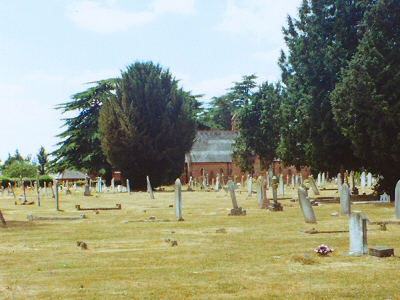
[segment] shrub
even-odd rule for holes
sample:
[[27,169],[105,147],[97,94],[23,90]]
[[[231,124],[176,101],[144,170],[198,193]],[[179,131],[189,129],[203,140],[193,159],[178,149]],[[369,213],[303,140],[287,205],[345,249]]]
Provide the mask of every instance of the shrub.
[[44,187],[44,184],[45,182],[48,187],[50,182],[51,183],[52,183],[54,179],[52,176],[48,175],[41,175],[39,178],[39,183],[41,187]]

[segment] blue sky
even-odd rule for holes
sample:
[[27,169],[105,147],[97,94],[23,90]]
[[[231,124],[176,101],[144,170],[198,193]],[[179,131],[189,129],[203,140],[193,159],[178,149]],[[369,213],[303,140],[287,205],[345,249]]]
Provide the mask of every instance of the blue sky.
[[257,74],[259,83],[266,81],[273,82],[279,80],[280,72],[277,65],[280,49],[285,49],[281,27],[286,25],[287,14],[295,18],[301,0],[189,0],[119,1],[7,0],[1,0],[0,8],[0,159],[4,162],[10,152],[12,156],[17,148],[24,157],[30,154],[35,157],[42,144],[49,153],[56,149],[55,144],[62,141],[54,136],[64,131],[62,118],[67,116],[53,108],[58,104],[70,101],[70,96],[89,88],[85,83],[117,76],[129,65],[137,61],[153,61],[168,69],[180,82],[184,89],[197,94],[206,94],[202,101],[207,102],[211,97],[223,95],[234,81],[240,81],[243,75]]

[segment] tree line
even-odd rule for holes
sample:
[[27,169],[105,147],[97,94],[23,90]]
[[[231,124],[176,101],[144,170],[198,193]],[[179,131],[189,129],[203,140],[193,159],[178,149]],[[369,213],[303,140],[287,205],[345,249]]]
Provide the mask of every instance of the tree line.
[[380,188],[390,191],[400,177],[396,167],[400,162],[400,118],[400,60],[400,0],[361,0],[349,1],[327,0],[315,1],[303,0],[298,10],[298,18],[288,17],[282,34],[289,51],[282,51],[278,63],[281,70],[280,82],[256,84],[256,74],[243,76],[241,82],[235,82],[225,95],[212,98],[207,107],[200,100],[203,95],[195,95],[178,87],[178,82],[169,71],[151,62],[137,62],[127,67],[120,77],[98,81],[85,91],[72,96],[72,101],[60,104],[57,108],[63,112],[78,111],[77,117],[64,119],[66,130],[57,136],[64,140],[59,143],[49,167],[55,171],[72,168],[106,176],[109,180],[113,169],[119,169],[123,176],[130,179],[133,188],[145,188],[144,176],[149,175],[155,186],[171,183],[182,173],[185,153],[191,149],[197,130],[231,130],[231,118],[236,114],[239,134],[233,146],[233,158],[243,171],[250,171],[257,156],[265,168],[277,157],[286,165],[309,166],[316,171],[320,170],[336,174],[343,168],[357,170],[362,167],[383,177]]

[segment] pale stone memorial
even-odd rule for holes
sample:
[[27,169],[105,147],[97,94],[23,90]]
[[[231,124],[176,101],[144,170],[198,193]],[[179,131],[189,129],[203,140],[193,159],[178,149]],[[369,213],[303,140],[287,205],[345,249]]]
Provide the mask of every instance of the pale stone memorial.
[[319,171],[317,178],[317,187],[320,188],[321,188],[321,174]]
[[147,184],[147,191],[149,194],[151,199],[154,199],[154,195],[153,192],[149,178],[149,176],[146,176]]
[[338,191],[339,195],[341,193],[342,183],[341,175],[342,174],[338,173],[337,178]]
[[395,217],[396,219],[400,219],[400,180],[399,180],[396,185],[395,192]]
[[284,195],[284,185],[283,176],[282,173],[279,177],[279,181],[280,195]]
[[127,192],[129,196],[130,193],[130,184],[129,179],[126,179]]
[[372,187],[372,174],[369,172],[367,175],[367,187],[370,188]]
[[348,254],[355,255],[360,255],[367,254],[367,220],[364,215],[361,211],[353,211],[350,215],[349,227],[350,243],[350,253]]
[[339,212],[343,215],[349,215],[351,211],[350,194],[349,188],[347,184],[345,183],[344,183],[341,188],[340,195],[340,205],[341,211]]
[[228,189],[230,193],[231,198],[233,207],[233,209],[231,209],[231,214],[230,212],[229,216],[245,216],[246,214],[246,210],[242,210],[242,208],[238,206],[236,198],[234,185],[231,179],[229,179],[228,182]]
[[361,177],[361,189],[364,190],[366,185],[366,176],[365,172],[362,172]]
[[306,223],[317,223],[317,221],[309,198],[307,192],[307,190],[301,186],[298,189],[298,194],[300,206],[304,218]]
[[249,174],[248,177],[247,181],[248,189],[248,196],[251,196],[252,194],[252,176],[251,178]]
[[314,178],[311,176],[309,176],[309,179],[310,185],[314,193],[314,195],[320,195],[320,193],[317,186],[316,185]]
[[184,220],[182,217],[182,199],[181,182],[179,178],[175,180],[175,200],[176,216],[178,219],[178,221],[182,221]]
[[273,203],[270,204],[269,209],[271,211],[283,211],[283,207],[282,206],[278,201],[277,195],[277,191],[278,185],[277,180],[275,176],[273,176],[271,182],[272,191],[273,195]]

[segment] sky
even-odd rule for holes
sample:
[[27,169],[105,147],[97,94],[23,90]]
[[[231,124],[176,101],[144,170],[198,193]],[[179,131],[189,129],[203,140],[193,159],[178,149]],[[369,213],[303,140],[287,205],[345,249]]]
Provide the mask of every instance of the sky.
[[35,158],[42,145],[50,153],[60,147],[55,144],[63,141],[55,136],[65,130],[63,118],[74,116],[54,109],[59,104],[71,101],[71,95],[84,91],[91,86],[90,82],[119,76],[128,66],[138,61],[143,62],[152,61],[169,70],[185,90],[204,95],[201,101],[207,103],[212,97],[221,96],[245,75],[258,75],[257,82],[277,82],[280,77],[280,70],[277,64],[281,48],[286,51],[282,30],[287,24],[287,15],[296,18],[300,0],[130,0],[72,1],[60,0],[0,0],[0,158],[3,162],[18,149],[23,158],[29,155]]

